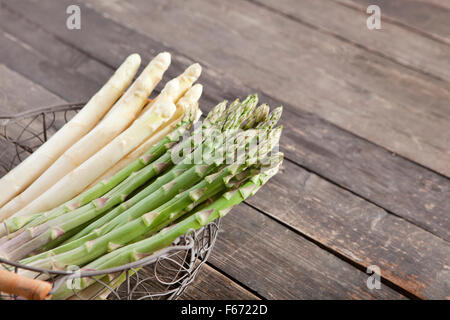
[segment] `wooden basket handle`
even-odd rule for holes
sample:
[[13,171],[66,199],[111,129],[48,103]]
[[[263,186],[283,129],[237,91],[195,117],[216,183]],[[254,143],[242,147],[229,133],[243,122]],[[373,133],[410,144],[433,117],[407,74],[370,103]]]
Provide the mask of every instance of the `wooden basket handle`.
[[51,291],[52,287],[51,283],[45,281],[32,279],[26,277],[9,271],[4,270],[0,270],[0,292],[11,294],[23,297],[29,300],[43,300],[47,298],[50,291]]

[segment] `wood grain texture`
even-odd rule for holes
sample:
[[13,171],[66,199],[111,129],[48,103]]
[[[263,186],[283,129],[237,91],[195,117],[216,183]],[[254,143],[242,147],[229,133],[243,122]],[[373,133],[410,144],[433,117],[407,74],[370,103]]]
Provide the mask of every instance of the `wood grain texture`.
[[[386,207],[394,208],[396,213],[416,222],[424,228],[439,233],[443,237],[448,236],[448,217],[445,221],[449,187],[448,180],[399,157],[395,157],[388,152],[324,121],[313,115],[292,109],[288,104],[283,119],[286,128],[283,143],[283,148],[291,159],[316,170],[325,176],[347,187],[357,193],[361,193],[372,201],[379,203]],[[144,60],[148,60],[155,52],[168,49],[174,53],[174,61],[167,75],[172,76],[181,71],[191,60],[151,39],[116,24],[87,9],[83,9],[85,18],[94,25],[81,32],[89,32],[89,37],[80,33],[72,37],[68,31],[57,27],[64,17],[54,20],[48,19],[40,23],[43,27],[92,56],[108,65],[115,66],[119,64],[121,59],[132,50],[143,53]],[[251,89],[237,81],[219,74],[210,68],[206,68],[201,80],[207,87],[202,102],[202,106],[210,106],[215,102],[223,98],[232,98],[249,93]],[[45,18],[45,12],[36,8],[32,13],[32,19]],[[262,94],[262,99],[275,105],[280,102]],[[103,37],[107,30],[114,30],[114,34],[108,34],[108,40]],[[324,243],[332,243],[331,239],[318,239]],[[275,216],[275,207],[266,210]],[[346,256],[357,262],[350,251]],[[415,193],[416,186],[422,186],[420,193]],[[290,196],[296,196],[295,189],[291,191]],[[287,223],[295,226],[293,220]],[[367,240],[362,245],[371,243]],[[370,220],[371,215],[364,216]],[[353,201],[359,198],[353,196]],[[360,249],[354,249],[355,254]],[[399,169],[401,174],[396,174]],[[365,202],[365,206],[371,206]]]
[[[96,85],[100,79],[107,79],[112,73],[99,63],[59,41],[49,34],[44,32],[31,23],[18,18],[18,16],[12,13],[2,6],[0,13],[0,48],[0,58],[17,72],[21,74],[26,74],[28,78],[53,92],[64,93],[63,97],[72,102],[86,101],[99,89]],[[86,94],[81,95],[76,91],[80,90]],[[96,74],[96,79],[89,78]],[[33,63],[24,63],[27,61],[33,61]]]
[[268,299],[400,299],[405,298],[384,285],[378,290],[369,290],[366,284],[368,275],[339,259],[269,218],[255,210],[245,206],[238,206],[223,220],[216,246],[209,261],[234,278]]
[[189,285],[179,299],[186,300],[259,300],[259,298],[243,288],[207,264],[203,265],[199,275],[193,283]]
[[445,0],[404,0],[400,1],[382,0],[337,0],[338,2],[358,8],[364,12],[368,5],[372,4],[380,6],[383,16],[397,22],[431,38],[435,39],[450,45],[450,2]]
[[53,94],[39,85],[25,78],[16,72],[10,69],[3,64],[0,64],[0,114],[4,116],[26,111],[31,109],[45,106],[61,104],[65,101]]
[[151,2],[146,0],[118,1],[81,0],[103,14],[144,34],[151,30],[151,37],[172,47],[181,47],[186,55],[194,57],[204,64],[237,77],[246,84],[265,92],[281,101],[290,103],[297,109],[312,112],[337,125],[419,163],[450,177],[450,132],[448,128],[450,121],[450,85],[399,65],[387,59],[345,42],[335,37],[287,19],[283,16],[250,2],[238,0],[222,1],[209,1],[197,0],[186,2],[175,1]]
[[[289,159],[308,168],[388,210],[448,240],[450,227],[448,223],[450,180],[442,177],[355,136],[325,121],[310,113],[296,110],[291,104],[285,104],[285,112],[282,122],[285,126],[282,142],[282,146]],[[70,1],[62,1],[57,3],[41,1],[39,6],[32,6],[32,1],[7,2],[15,7],[26,2],[34,9],[27,12],[27,17],[48,31],[98,60],[110,66],[118,66],[124,57],[135,51],[140,53],[144,61],[148,61],[157,52],[167,50],[173,52],[173,60],[171,66],[165,75],[165,80],[177,75],[193,60],[177,51],[154,40],[117,24],[92,10],[82,6],[85,28],[75,33],[59,26],[64,23],[65,16],[55,14],[63,9]],[[206,85],[200,104],[204,110],[223,99],[232,99],[244,96],[256,90],[218,72],[205,64],[200,81]],[[280,101],[262,93],[261,100],[275,106],[280,105]],[[83,88],[75,86],[70,89],[81,97],[87,95]],[[53,19],[47,18],[54,9]],[[33,64],[33,60],[28,60],[26,64]]]
[[113,74],[111,69],[83,53],[64,43],[64,39],[58,39],[54,36],[43,30],[31,21],[22,18],[2,5],[0,12],[0,28],[12,38],[16,39],[17,43],[32,51],[42,57],[46,58],[61,69],[69,70],[72,75],[81,74],[87,78],[102,82]]
[[341,39],[344,39],[353,45],[363,47],[371,51],[391,59],[396,62],[450,82],[450,47],[426,36],[384,20],[381,31],[371,31],[367,29],[366,23],[368,16],[364,10],[356,10],[332,1],[326,0],[302,1],[300,6],[296,0],[280,0],[275,2],[270,0],[250,0],[256,3],[263,5],[275,11],[283,13],[288,18],[303,24],[307,24]]
[[[247,202],[329,248],[366,268],[371,265],[379,266],[383,277],[416,296],[427,299],[450,299],[450,244],[443,240],[365,201],[319,177],[296,166],[289,162],[285,162],[283,170],[270,183]],[[273,205],[273,199],[277,199],[277,206]]]
[[[5,116],[21,112],[42,106],[62,104],[63,100],[49,92],[39,85],[23,77],[0,63],[0,116]],[[4,175],[12,165],[18,162],[16,157],[17,153],[26,158],[27,152],[20,148],[14,148],[11,143],[5,141],[5,135],[9,138],[18,138],[24,130],[21,126],[15,125],[10,125],[8,131],[0,130],[0,177]],[[28,125],[30,130],[40,130],[41,126],[34,122]],[[30,138],[31,135],[27,132],[22,134],[22,140]],[[25,144],[29,146],[36,143],[35,139],[31,139]],[[6,124],[7,120],[0,119],[0,125]]]
[[287,109],[282,120],[285,128],[281,143],[285,152],[289,158],[341,186],[345,188],[436,235],[446,240],[450,240],[450,218],[448,214],[450,210],[450,180],[421,167],[378,147],[359,139],[339,128],[324,124],[323,120],[319,119],[313,115],[304,114],[296,117]]
[[[328,292],[328,287],[331,287],[330,292],[333,296],[345,298],[356,297],[362,298],[389,297],[393,297],[397,298],[402,297],[390,289],[386,287],[386,293],[368,294],[363,292],[365,285],[364,281],[354,284],[355,280],[353,276],[357,275],[358,279],[363,280],[366,276],[363,272],[359,271],[336,257],[327,253],[322,249],[316,246],[310,246],[314,253],[308,253],[319,257],[316,263],[320,265],[320,259],[325,254],[327,258],[327,263],[331,263],[331,266],[327,268],[327,270],[319,272],[315,281],[315,283],[322,283],[321,287],[323,288],[324,292]],[[351,290],[351,294],[339,292],[336,288],[336,284],[329,285],[329,277],[333,276],[334,272],[333,269],[336,264],[337,268],[336,272],[341,272],[340,270],[344,265],[349,276],[340,280],[343,284],[342,286]],[[318,298],[329,295],[327,293],[316,294],[315,292],[303,292],[303,287],[298,287],[293,294],[292,297],[307,297],[309,296]],[[294,266],[295,270],[304,270],[306,266],[303,266],[305,258],[300,260],[291,262]],[[268,218],[265,224],[270,225],[272,229],[277,227],[278,223]],[[291,273],[283,276],[282,279],[284,283],[288,283],[292,281],[290,278],[294,275]],[[270,269],[263,269],[257,276],[261,278],[266,276]],[[264,256],[260,256],[260,261],[255,260],[253,263],[263,264]],[[285,295],[280,293],[279,295],[271,295],[270,298],[280,298]],[[180,64],[176,69],[182,69],[182,65]],[[293,232],[291,235],[292,238],[297,237]],[[286,242],[290,242],[290,239],[286,239]],[[307,244],[307,239],[303,241]],[[202,290],[210,290],[206,288]],[[279,292],[282,289],[278,288]],[[246,210],[253,210],[249,208]],[[267,287],[263,292],[268,289]]]

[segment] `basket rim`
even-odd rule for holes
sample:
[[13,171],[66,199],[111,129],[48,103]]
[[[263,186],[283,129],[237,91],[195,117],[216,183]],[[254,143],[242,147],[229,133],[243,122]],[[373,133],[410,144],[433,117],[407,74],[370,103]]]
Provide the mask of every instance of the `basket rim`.
[[[220,228],[220,219],[212,222],[200,229],[196,230],[190,229],[183,235],[177,238],[173,243],[177,243],[180,239],[184,240],[187,244],[179,245],[174,245],[158,250],[146,257],[133,262],[106,269],[94,270],[83,270],[83,267],[77,270],[68,271],[45,269],[37,268],[8,260],[0,257],[0,265],[8,265],[14,267],[14,270],[8,270],[17,273],[18,269],[23,269],[42,274],[58,276],[53,282],[53,287],[49,294],[51,295],[60,288],[62,284],[73,279],[82,278],[92,278],[112,274],[126,272],[130,270],[136,270],[154,263],[171,255],[171,254],[186,251],[191,251],[191,260],[200,257],[202,249],[205,251],[205,255],[200,259],[198,264],[190,264],[188,271],[192,278],[203,264],[207,261],[211,253],[217,239],[218,232]],[[215,230],[211,232],[211,239],[209,245],[204,248],[196,248],[196,238],[199,233],[204,232],[206,228],[214,228]],[[183,280],[183,284],[186,281],[193,281],[188,278]],[[180,288],[184,288],[189,282],[180,286]],[[173,292],[171,296],[175,294]]]
[[0,258],[0,264],[4,264],[12,266],[16,269],[24,269],[35,272],[43,273],[49,275],[69,276],[64,279],[90,277],[126,271],[126,270],[138,268],[152,263],[165,256],[172,252],[178,251],[191,250],[194,246],[194,241],[189,239],[189,244],[186,245],[172,246],[159,250],[145,258],[129,263],[116,267],[106,269],[96,270],[85,270],[84,272],[82,267],[79,270],[67,271],[47,269],[42,269],[29,266],[17,262],[13,262],[2,258]]
[[87,103],[88,102],[77,102],[75,103],[70,103],[60,104],[52,106],[46,107],[40,107],[10,115],[6,115],[0,114],[0,120],[10,120],[19,119],[23,118],[30,117],[44,113],[53,112],[67,111],[77,109],[81,107]]
[[[200,229],[196,230],[191,229],[177,239],[183,239],[187,244],[178,245],[174,245],[158,250],[146,257],[133,262],[106,269],[96,270],[87,270],[82,267],[78,270],[67,271],[37,268],[8,260],[0,257],[0,265],[3,264],[9,265],[17,269],[25,269],[30,271],[44,273],[50,275],[55,275],[75,277],[89,277],[125,271],[125,269],[132,269],[141,267],[155,262],[159,259],[169,255],[174,252],[193,250],[195,247],[195,239],[199,233],[203,232],[208,227],[216,228],[216,233],[220,228],[220,218],[216,222],[212,222]],[[214,245],[217,237],[214,237],[211,242],[209,247],[207,249],[211,249]]]

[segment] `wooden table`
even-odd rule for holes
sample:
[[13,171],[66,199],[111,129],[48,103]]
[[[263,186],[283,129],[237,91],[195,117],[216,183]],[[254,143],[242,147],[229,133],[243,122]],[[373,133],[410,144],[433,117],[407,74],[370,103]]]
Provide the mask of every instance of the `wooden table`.
[[[224,299],[371,299],[450,298],[450,5],[448,1],[430,0],[313,0],[150,1],[146,0],[2,0],[0,10],[0,112],[9,113],[70,101],[85,101],[101,86],[128,54],[138,51],[146,62],[157,53],[166,49],[173,54],[172,65],[165,78],[172,78],[195,60],[205,67],[200,82],[206,85],[200,106],[205,112],[219,101],[258,92],[261,100],[273,106],[284,105],[282,149],[286,156],[282,172],[256,195],[224,219],[220,236],[211,258],[193,285],[184,293],[183,298]],[[66,8],[73,3],[81,5],[81,30],[68,30]],[[381,30],[369,30],[366,26],[368,4],[378,4],[381,9]],[[381,272],[381,289],[369,289],[367,267],[377,265]]]

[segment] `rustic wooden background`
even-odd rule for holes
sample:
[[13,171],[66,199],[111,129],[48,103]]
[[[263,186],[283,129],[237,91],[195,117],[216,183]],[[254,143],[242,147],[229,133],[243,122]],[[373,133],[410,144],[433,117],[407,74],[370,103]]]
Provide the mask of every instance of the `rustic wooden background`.
[[[446,0],[230,0],[226,1],[70,0],[0,0],[0,110],[3,114],[70,101],[85,101],[101,86],[128,54],[138,51],[146,62],[159,51],[168,50],[174,55],[166,79],[175,76],[195,60],[205,67],[200,81],[206,86],[200,107],[206,111],[219,101],[258,92],[262,101],[285,107],[282,123],[285,127],[281,147],[287,156],[282,172],[256,195],[226,218],[212,257],[195,282],[182,297],[188,299],[312,299],[371,299],[450,298],[450,2]],[[382,15],[382,30],[369,31],[366,26],[368,4],[379,4]],[[81,5],[81,30],[68,30],[66,8],[71,4]],[[382,289],[368,289],[366,268],[371,265],[380,266],[382,278]]]

